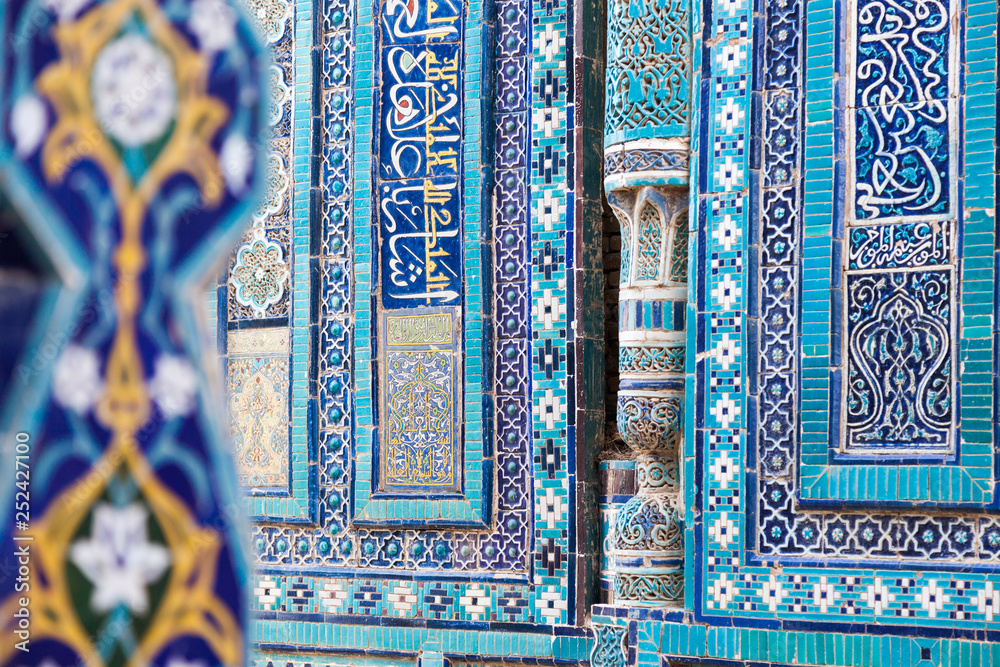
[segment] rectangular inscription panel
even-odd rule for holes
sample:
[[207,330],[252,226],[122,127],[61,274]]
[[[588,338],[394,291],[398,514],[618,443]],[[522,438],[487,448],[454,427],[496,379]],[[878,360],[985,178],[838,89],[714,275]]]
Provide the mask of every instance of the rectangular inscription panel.
[[[844,358],[846,365],[843,390],[846,431],[841,450],[844,454],[910,456],[954,454],[956,379],[955,313],[958,296],[955,275],[957,141],[955,96],[957,89],[954,8],[947,2],[856,0],[849,3],[848,106],[843,111],[853,154],[847,161],[850,206],[846,210],[847,249],[844,268]],[[900,36],[900,26],[909,27],[905,40]]]
[[378,209],[375,233],[379,245],[377,302],[383,325],[379,330],[381,444],[378,492],[400,494],[461,492],[461,331],[464,279],[462,224],[463,198],[463,32],[464,4],[449,1],[419,0],[409,3],[382,3],[379,55],[380,77],[376,196]]
[[385,317],[385,359],[383,384],[385,388],[382,490],[400,492],[457,490],[458,446],[458,377],[457,322],[451,312],[426,312],[419,314]]
[[228,333],[228,394],[233,436],[240,483],[246,488],[288,492],[289,484],[289,412],[288,401],[289,379],[289,334],[287,328],[235,330]]

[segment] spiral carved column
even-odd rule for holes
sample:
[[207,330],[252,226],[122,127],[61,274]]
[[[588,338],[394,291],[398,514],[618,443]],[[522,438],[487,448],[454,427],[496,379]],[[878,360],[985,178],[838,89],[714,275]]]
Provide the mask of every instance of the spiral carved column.
[[622,261],[619,297],[619,356],[620,384],[617,412],[618,431],[637,457],[638,492],[618,512],[612,535],[615,603],[622,606],[673,607],[683,606],[684,572],[684,518],[679,459],[682,440],[685,358],[685,315],[687,303],[690,93],[691,55],[689,0],[608,0],[608,61],[606,76],[605,189],[622,233]]

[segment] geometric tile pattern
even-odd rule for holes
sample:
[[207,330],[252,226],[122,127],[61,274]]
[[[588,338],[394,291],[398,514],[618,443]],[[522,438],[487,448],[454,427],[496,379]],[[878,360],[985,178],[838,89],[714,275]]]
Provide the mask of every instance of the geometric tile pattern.
[[[292,522],[275,515],[254,525],[254,550],[260,574],[260,619],[269,612],[295,614],[295,620],[279,624],[296,631],[312,620],[309,614],[336,614],[342,624],[367,615],[487,623],[566,623],[570,606],[570,487],[567,452],[567,373],[566,207],[572,203],[566,192],[566,5],[540,2],[534,10],[521,0],[503,0],[496,5],[496,29],[480,33],[494,39],[493,117],[482,121],[465,108],[465,122],[496,129],[493,142],[492,274],[488,308],[470,308],[464,316],[466,354],[462,366],[467,379],[481,373],[496,413],[487,429],[466,421],[466,444],[481,438],[492,461],[489,490],[497,499],[483,529],[413,527],[383,527],[362,521],[354,525],[356,471],[367,463],[355,448],[362,434],[356,416],[372,406],[351,392],[352,377],[364,377],[372,361],[356,341],[369,335],[360,291],[370,246],[358,242],[356,219],[367,214],[371,186],[358,173],[368,161],[358,150],[371,142],[364,123],[352,120],[372,117],[371,100],[354,94],[372,75],[372,3],[327,2],[321,11],[323,132],[320,165],[321,232],[303,250],[319,244],[318,331],[315,408],[292,395],[292,438],[301,424],[315,424],[318,479],[314,522]],[[578,647],[558,656],[590,653],[586,630],[554,641]],[[468,6],[466,46],[478,43],[478,5]],[[429,501],[417,497],[401,511],[423,518]],[[475,258],[466,249],[465,267],[477,269],[483,251],[476,233]],[[482,399],[465,394],[465,416],[482,407]],[[258,636],[268,650],[281,643],[264,627]],[[494,326],[491,336],[472,335],[468,326]],[[466,520],[461,513],[440,505],[447,520]],[[299,2],[295,26],[298,34],[306,11]],[[416,579],[384,578],[387,569]],[[492,319],[475,324],[482,311],[492,311]],[[363,576],[337,578],[346,568]],[[531,197],[539,184],[545,184],[543,196]],[[549,650],[524,654],[542,658]],[[543,626],[525,625],[533,633]]]
[[[706,337],[691,342],[709,353],[695,381],[706,388],[698,410],[695,446],[705,484],[696,499],[703,514],[689,514],[704,547],[692,585],[698,593],[697,614],[707,622],[721,614],[743,626],[758,623],[753,619],[945,625],[956,629],[994,627],[994,592],[1000,581],[992,566],[976,570],[972,564],[992,562],[1000,546],[1000,530],[993,515],[930,515],[902,510],[812,509],[802,502],[796,450],[798,401],[812,400],[810,374],[796,372],[798,356],[785,342],[801,339],[808,346],[816,326],[797,309],[814,285],[802,282],[794,267],[813,251],[816,232],[802,232],[811,223],[796,174],[820,167],[811,161],[821,145],[800,135],[801,119],[815,108],[805,104],[801,58],[806,48],[818,49],[830,39],[830,13],[804,14],[804,3],[768,2],[759,34],[750,34],[749,7],[738,1],[712,3],[712,31],[733,38],[705,47],[701,57],[711,60],[714,123],[701,152],[710,190],[699,196],[706,234],[699,275],[705,277],[696,294]],[[895,499],[896,477],[876,476],[869,481],[847,472],[840,488],[869,503]],[[927,494],[983,502],[985,496],[947,487],[926,474],[920,480]],[[761,105],[759,156],[744,153],[744,133],[750,132],[750,104]],[[966,57],[973,62],[991,58],[995,44],[978,42],[982,56],[970,46]],[[751,64],[745,61],[753,39],[763,67],[755,69],[748,89]],[[749,267],[743,259],[749,242],[760,262]],[[992,101],[976,107],[993,123]],[[995,75],[992,65],[980,78],[992,86]],[[749,331],[744,313],[749,304],[755,323]],[[802,24],[808,18],[810,43],[803,43]],[[760,187],[758,195],[748,197],[749,187]],[[742,123],[726,124],[731,117],[744,119]]]
[[[804,402],[815,387],[794,340],[810,346],[823,334],[802,312],[813,277],[798,270],[836,224],[812,219],[801,177],[834,180],[811,161],[820,149],[808,106],[805,53],[829,40],[821,10],[811,15],[800,0],[761,2],[756,24],[750,0],[709,0],[693,9],[711,42],[696,45],[693,89],[702,92],[692,183],[698,183],[694,300],[687,313],[657,312],[645,302],[632,302],[621,316],[638,327],[671,328],[688,319],[689,343],[698,355],[687,406],[686,478],[702,482],[687,485],[688,598],[698,621],[749,627],[723,628],[681,625],[679,615],[635,611],[629,620],[598,606],[599,622],[626,626],[629,665],[654,653],[807,664],[872,664],[901,656],[938,662],[953,654],[992,656],[990,646],[968,641],[875,636],[863,646],[841,632],[851,622],[933,626],[959,631],[1000,630],[1000,580],[991,563],[1000,559],[1000,518],[981,510],[990,498],[992,479],[976,477],[976,443],[953,436],[934,451],[940,471],[893,477],[833,464],[824,433],[822,462],[837,476],[832,495],[849,503],[848,509],[820,505],[804,487],[799,447]],[[372,117],[371,99],[352,96],[375,70],[371,2],[353,6],[330,1],[321,11],[322,130],[319,199],[318,322],[317,369],[309,371],[316,403],[292,403],[316,429],[316,519],[305,524],[269,520],[255,527],[257,558],[264,567],[255,584],[260,640],[278,662],[298,660],[279,651],[307,644],[368,650],[384,639],[401,653],[414,652],[428,638],[405,624],[443,621],[470,624],[485,642],[492,624],[566,624],[573,619],[574,480],[567,446],[574,409],[571,334],[574,213],[573,151],[566,145],[574,126],[569,67],[572,2],[501,0],[496,5],[494,117],[494,152],[491,289],[480,295],[492,317],[493,349],[471,349],[488,335],[465,335],[461,373],[482,362],[482,390],[495,401],[495,431],[466,420],[482,443],[481,459],[459,456],[460,478],[475,472],[494,482],[495,512],[463,512],[415,499],[409,507],[380,509],[352,527],[358,505],[353,480],[373,460],[355,448],[359,416],[370,421],[372,400],[351,394],[352,377],[374,372],[366,301],[372,245],[358,242],[353,219],[370,219],[369,157],[355,151],[371,144],[370,128],[353,120]],[[966,250],[985,238],[993,222],[973,188],[964,203],[972,218],[948,218],[969,237]],[[379,518],[418,516],[434,507],[433,518],[470,518],[474,526],[376,526]],[[849,289],[843,247],[826,255],[826,287]],[[943,503],[934,514],[871,505],[910,497]],[[992,350],[960,349],[954,356],[977,373],[992,367]],[[948,321],[952,338],[981,326],[974,308],[969,320]],[[464,654],[508,655],[500,642],[487,647],[462,643]],[[793,621],[813,630],[797,638],[769,629]],[[947,241],[949,281],[959,284],[955,242]],[[465,395],[464,415],[483,414],[481,397]],[[983,58],[991,46],[976,41],[966,58]],[[450,628],[443,641],[468,642],[465,630]],[[961,180],[963,164],[951,155],[945,169]],[[992,279],[986,258],[969,281]],[[994,86],[992,70],[966,86]],[[581,659],[590,655],[593,639],[579,638]],[[369,620],[373,631],[353,634],[351,626]],[[476,219],[467,230],[478,234],[488,226]],[[967,9],[969,17],[989,16],[989,9]],[[973,511],[946,506],[961,501],[972,503]],[[467,308],[463,328],[478,326]],[[540,660],[545,651],[517,653]],[[493,470],[481,466],[493,454]],[[467,20],[481,9],[473,2]]]

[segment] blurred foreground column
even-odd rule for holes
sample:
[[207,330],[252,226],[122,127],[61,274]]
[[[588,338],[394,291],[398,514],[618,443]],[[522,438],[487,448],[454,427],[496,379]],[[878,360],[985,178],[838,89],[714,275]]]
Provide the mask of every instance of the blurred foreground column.
[[267,119],[266,59],[243,14],[225,0],[5,0],[0,6],[0,223],[6,236],[0,241],[0,401],[1,501],[0,656],[1,665],[244,665],[248,608],[244,539],[224,411],[208,377],[218,377],[214,354],[202,349],[197,316],[207,275],[236,241],[262,187]]

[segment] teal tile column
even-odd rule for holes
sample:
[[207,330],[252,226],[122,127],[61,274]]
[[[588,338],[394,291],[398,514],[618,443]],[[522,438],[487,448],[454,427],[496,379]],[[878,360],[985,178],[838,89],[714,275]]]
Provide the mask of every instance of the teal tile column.
[[647,607],[682,606],[684,583],[683,510],[678,458],[683,419],[688,251],[688,188],[691,51],[688,0],[612,0],[608,7],[608,61],[606,73],[605,188],[612,208],[621,226],[622,254],[620,291],[618,431],[636,455],[637,493],[619,510],[609,543],[612,551],[615,605]]

